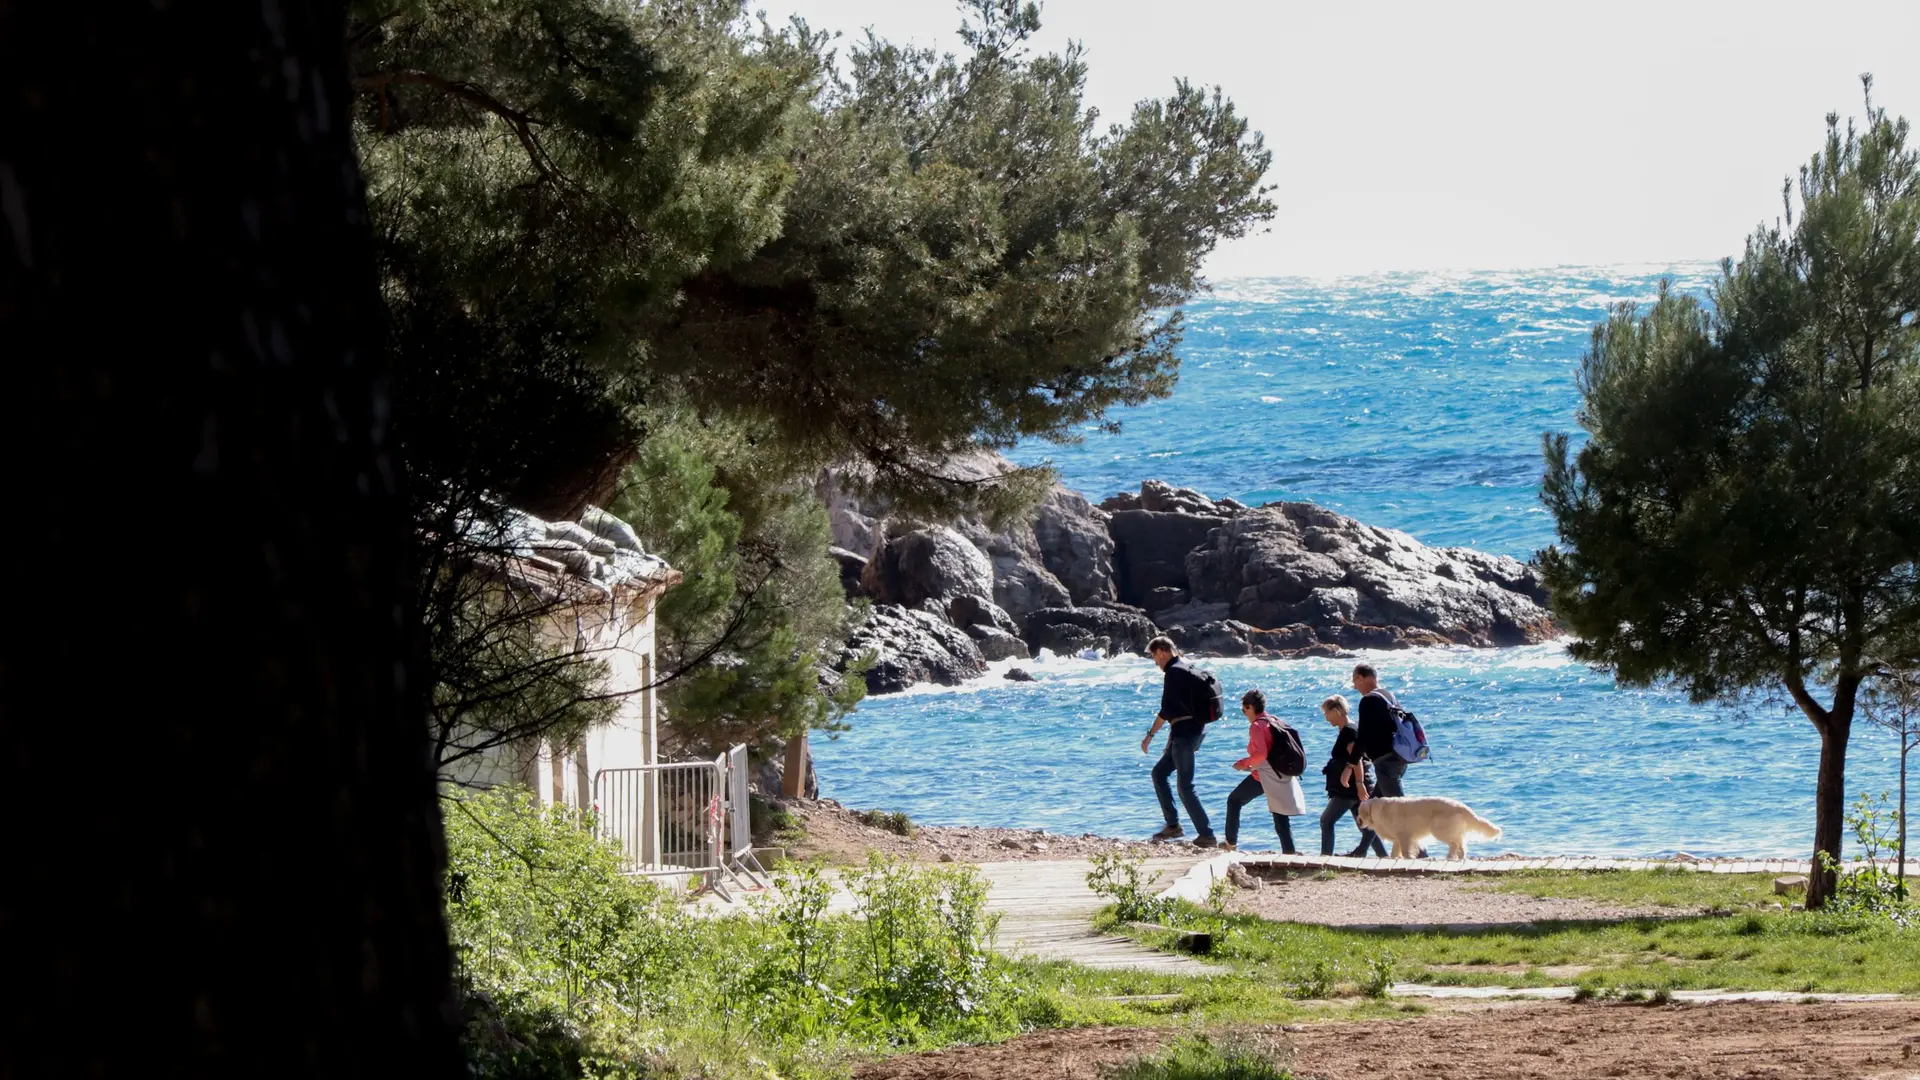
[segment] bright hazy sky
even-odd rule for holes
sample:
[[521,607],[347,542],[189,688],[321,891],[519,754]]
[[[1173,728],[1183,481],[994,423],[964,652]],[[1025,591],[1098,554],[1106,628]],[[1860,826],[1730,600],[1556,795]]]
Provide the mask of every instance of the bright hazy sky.
[[[1206,265],[1213,278],[1255,274],[1335,275],[1379,270],[1524,268],[1578,264],[1659,263],[1736,254],[1750,229],[1779,215],[1779,184],[1819,147],[1826,112],[1861,113],[1860,72],[1874,73],[1876,102],[1920,122],[1920,0],[1734,0],[1466,2],[1187,0],[1050,0],[1042,5],[1041,51],[1078,38],[1088,49],[1088,99],[1108,120],[1125,118],[1135,100],[1167,94],[1177,76],[1222,86],[1273,149],[1278,214],[1269,231],[1220,247]],[[948,0],[762,0],[772,20],[799,13],[815,26],[857,37],[867,26],[894,40],[957,49],[958,9]]]

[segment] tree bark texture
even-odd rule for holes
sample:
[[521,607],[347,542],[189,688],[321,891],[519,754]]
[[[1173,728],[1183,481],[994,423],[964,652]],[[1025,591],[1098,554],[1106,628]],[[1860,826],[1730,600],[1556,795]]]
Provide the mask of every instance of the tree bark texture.
[[[1845,826],[1845,767],[1853,709],[1849,705],[1844,711],[1838,706],[1827,713],[1826,722],[1820,726],[1821,748],[1816,789],[1815,858],[1807,889],[1806,906],[1810,910],[1822,907],[1833,894],[1837,878],[1836,867],[1843,854],[1843,834]],[[1820,853],[1826,853],[1833,861],[1833,866],[1821,866]]]
[[9,646],[0,652],[0,744],[6,754],[9,844],[0,919],[15,1000],[0,1022],[0,1076],[454,1076],[460,1068],[442,893],[443,840],[427,756],[424,701],[408,588],[408,524],[391,443],[377,286],[351,133],[341,5],[307,0],[144,3],[11,0],[0,4],[0,347],[8,362],[0,415],[13,549]]

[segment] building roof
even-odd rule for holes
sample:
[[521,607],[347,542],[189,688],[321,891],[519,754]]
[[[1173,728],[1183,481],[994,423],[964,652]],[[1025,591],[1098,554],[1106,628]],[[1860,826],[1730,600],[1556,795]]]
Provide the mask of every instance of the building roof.
[[463,532],[500,565],[511,581],[534,589],[547,598],[607,599],[658,593],[681,580],[681,574],[659,557],[647,553],[630,525],[599,507],[589,506],[578,521],[547,521],[515,508],[504,508],[484,522],[470,517],[462,522]]

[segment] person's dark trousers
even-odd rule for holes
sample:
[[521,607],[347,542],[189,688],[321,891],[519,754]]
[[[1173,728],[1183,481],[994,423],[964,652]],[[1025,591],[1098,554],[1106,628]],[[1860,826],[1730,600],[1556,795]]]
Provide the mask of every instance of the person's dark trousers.
[[[1264,790],[1257,776],[1248,775],[1228,796],[1225,831],[1226,843],[1236,844],[1241,810],[1246,804],[1256,798],[1264,798]],[[1297,854],[1291,832],[1290,821],[1284,814],[1272,813],[1276,832],[1285,854]]]
[[[1331,796],[1320,817],[1321,841],[1321,855],[1328,856],[1334,854],[1335,833],[1336,825],[1342,816],[1352,813],[1358,826],[1357,811],[1359,800]],[[1359,846],[1350,855],[1363,855],[1370,844],[1378,857],[1386,857],[1387,851],[1383,843],[1373,831],[1362,828]]]
[[1373,762],[1376,775],[1376,786],[1369,794],[1378,797],[1404,797],[1403,778],[1408,766],[1407,762],[1396,755],[1388,755]]
[[1167,825],[1177,827],[1179,822],[1168,777],[1176,772],[1180,799],[1193,823],[1197,839],[1212,837],[1211,826],[1203,805],[1194,788],[1195,756],[1206,734],[1201,731],[1190,735],[1170,734],[1161,758],[1153,767],[1152,779]]

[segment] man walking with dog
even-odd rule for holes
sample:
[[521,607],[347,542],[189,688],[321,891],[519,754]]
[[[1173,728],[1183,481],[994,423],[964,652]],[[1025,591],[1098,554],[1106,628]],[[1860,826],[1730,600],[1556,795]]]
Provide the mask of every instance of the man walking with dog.
[[1210,675],[1191,668],[1176,652],[1172,640],[1163,636],[1154,638],[1148,645],[1148,653],[1165,675],[1159,712],[1141,744],[1142,753],[1151,753],[1153,740],[1163,725],[1170,728],[1165,749],[1151,773],[1166,825],[1150,838],[1157,841],[1178,839],[1182,833],[1168,776],[1176,774],[1179,795],[1196,830],[1194,846],[1209,849],[1218,845],[1205,810],[1194,788],[1195,756],[1205,737],[1205,725],[1219,716],[1219,685]]
[[[1397,701],[1390,692],[1381,687],[1376,669],[1370,664],[1360,662],[1352,671],[1351,684],[1359,694],[1357,734],[1361,752],[1373,763],[1376,782],[1371,794],[1375,797],[1404,797],[1403,779],[1409,763],[1394,750],[1394,738],[1399,726]],[[1422,847],[1418,857],[1426,857],[1426,851]]]

